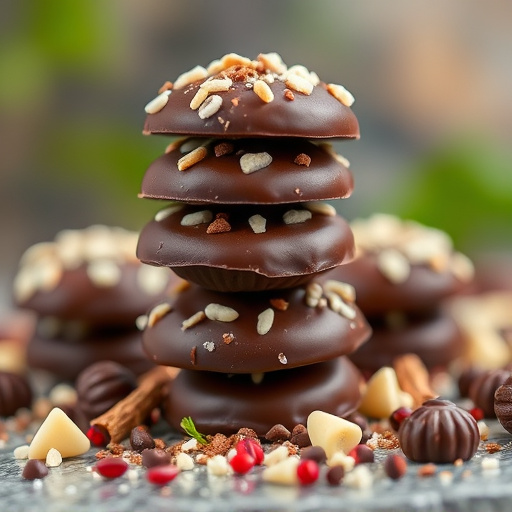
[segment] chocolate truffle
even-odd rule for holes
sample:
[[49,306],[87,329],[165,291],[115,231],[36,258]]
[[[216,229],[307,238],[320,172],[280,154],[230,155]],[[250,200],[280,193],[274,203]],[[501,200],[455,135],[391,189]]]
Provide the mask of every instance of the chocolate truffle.
[[32,390],[29,381],[25,376],[5,371],[0,371],[0,417],[8,417],[14,415],[18,409],[30,407],[32,400]]
[[99,361],[85,368],[78,376],[75,383],[78,405],[89,421],[90,420],[101,415],[126,396],[135,389],[137,385],[136,376],[132,371],[116,362],[106,360],[104,361]]
[[[370,334],[369,326],[356,305],[344,299],[334,291],[332,282],[322,287],[317,282],[291,289],[254,293],[225,294],[206,290],[196,285],[192,285],[180,293],[173,302],[166,302],[159,305],[149,314],[149,322],[143,333],[144,349],[154,363],[196,370],[205,370],[230,373],[266,372],[316,363],[350,353],[367,339]],[[321,294],[312,303],[314,290]]]
[[431,463],[453,463],[456,459],[470,460],[476,452],[479,444],[480,438],[479,430],[476,421],[470,413],[447,400],[433,399],[425,402],[401,423],[398,433],[398,437],[402,450],[408,459],[418,462]]
[[[239,139],[235,140],[190,138],[177,141],[168,148],[168,152],[155,160],[146,171],[142,184],[140,197],[173,200],[191,203],[240,204],[274,204],[346,198],[350,196],[353,188],[353,178],[347,167],[348,163],[326,143],[317,144],[301,139]],[[179,170],[184,154],[200,147],[205,148],[205,156],[185,171]],[[266,164],[255,172],[247,172],[250,168]]]
[[162,211],[141,230],[136,254],[146,264],[171,267],[179,276],[207,288],[225,292],[252,291],[297,286],[322,272],[352,259],[354,247],[352,233],[347,223],[340,217],[313,212],[299,205],[272,206],[228,205],[209,205],[204,208],[175,205]]
[[505,381],[496,391],[494,397],[494,408],[496,416],[498,420],[505,430],[512,434],[512,374]]
[[361,377],[357,369],[346,358],[342,357],[330,361],[288,370],[284,370],[255,375],[230,375],[218,373],[182,370],[171,384],[168,397],[164,403],[165,417],[170,424],[178,430],[182,417],[191,416],[198,430],[206,434],[214,434],[220,432],[227,434],[236,433],[241,427],[252,428],[261,438],[278,422],[290,431],[298,424],[306,424],[307,418],[312,411],[317,409],[341,416],[346,416],[356,409],[360,401],[360,383]]
[[359,138],[359,125],[356,117],[350,108],[354,100],[352,95],[342,86],[335,84],[326,84],[320,81],[317,75],[308,71],[304,66],[287,67],[277,53],[259,54],[256,61],[234,54],[228,54],[221,59],[213,62],[206,68],[198,66],[178,77],[171,89],[163,87],[158,97],[146,106],[147,117],[144,128],[145,134],[178,134],[237,138],[242,137],[300,137],[309,139],[316,138]]
[[488,370],[477,376],[469,386],[468,396],[473,401],[474,405],[482,410],[486,418],[495,418],[494,401],[495,391],[506,381],[511,374],[510,369],[494,369],[492,370]]

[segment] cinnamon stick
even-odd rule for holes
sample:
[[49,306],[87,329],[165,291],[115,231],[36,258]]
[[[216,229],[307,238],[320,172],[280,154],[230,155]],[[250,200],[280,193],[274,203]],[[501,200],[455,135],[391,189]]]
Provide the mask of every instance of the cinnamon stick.
[[142,424],[147,418],[153,409],[159,406],[164,396],[164,386],[177,375],[179,369],[171,367],[158,366],[153,369],[145,373],[140,379],[138,387],[126,397],[106,412],[91,421],[91,425],[96,425],[106,429],[110,437],[111,442],[118,443],[129,436],[132,429]]
[[411,395],[414,402],[413,406],[417,409],[424,401],[439,396],[431,389],[430,382],[429,373],[422,361],[416,354],[410,353],[395,358],[393,362],[393,367],[396,373],[400,388]]

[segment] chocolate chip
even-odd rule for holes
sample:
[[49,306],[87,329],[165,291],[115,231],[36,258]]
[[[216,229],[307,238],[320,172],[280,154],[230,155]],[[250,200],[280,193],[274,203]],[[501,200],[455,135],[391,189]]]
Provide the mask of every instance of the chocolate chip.
[[291,436],[290,432],[284,425],[280,424],[276,424],[264,435],[265,439],[271,442],[281,442],[289,440]]
[[40,460],[36,459],[29,459],[26,464],[22,472],[22,477],[27,480],[42,479],[48,475],[49,471],[44,462]]
[[329,485],[335,486],[340,484],[344,477],[345,473],[344,467],[340,465],[337,465],[330,467],[326,474],[326,478]]
[[319,464],[322,464],[326,462],[327,458],[325,450],[320,446],[311,446],[304,448],[301,452],[301,459],[313,460]]
[[144,426],[138,426],[133,428],[130,434],[130,443],[131,447],[134,451],[141,452],[146,449],[153,449],[155,446],[155,442],[148,430],[148,428]]
[[308,434],[306,427],[302,424],[298,424],[293,428],[290,440],[291,443],[296,445],[300,448],[304,448],[311,445],[311,441]]
[[141,454],[142,456],[142,465],[147,468],[163,465],[169,464],[171,460],[171,454],[164,451],[164,450],[156,448],[151,449],[144,449]]

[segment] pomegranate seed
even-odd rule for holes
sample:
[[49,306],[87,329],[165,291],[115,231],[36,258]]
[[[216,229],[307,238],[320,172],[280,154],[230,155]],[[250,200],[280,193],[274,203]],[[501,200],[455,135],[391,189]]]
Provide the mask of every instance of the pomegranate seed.
[[469,410],[470,413],[476,421],[480,421],[484,419],[484,413],[482,409],[478,407],[475,407]]
[[374,453],[372,449],[366,445],[359,444],[356,447],[349,451],[348,455],[354,458],[356,465],[364,463],[370,463],[374,462]]
[[163,485],[173,480],[177,476],[180,471],[178,467],[172,464],[156,466],[149,469],[146,473],[146,477],[149,482],[153,484],[159,485]]
[[129,466],[127,462],[121,458],[117,457],[107,457],[98,461],[95,466],[95,470],[101,475],[106,478],[113,479],[122,476],[127,470]]
[[86,435],[89,440],[93,446],[107,446],[110,441],[110,436],[107,430],[103,427],[99,425],[92,425],[88,430]]
[[394,431],[398,431],[399,428],[402,422],[410,416],[412,412],[412,409],[405,407],[400,407],[393,412],[389,418],[389,422]]
[[231,466],[235,473],[241,474],[245,474],[253,468],[255,464],[255,459],[251,455],[246,452],[237,452],[230,460],[229,462]]
[[314,460],[310,459],[306,459],[301,461],[297,467],[297,474],[299,481],[301,485],[309,485],[313,483],[318,479],[320,471],[319,466]]
[[257,441],[253,439],[249,438],[245,438],[237,443],[235,447],[237,453],[246,453],[250,455],[254,460],[254,465],[262,465],[264,458],[264,454],[263,450]]

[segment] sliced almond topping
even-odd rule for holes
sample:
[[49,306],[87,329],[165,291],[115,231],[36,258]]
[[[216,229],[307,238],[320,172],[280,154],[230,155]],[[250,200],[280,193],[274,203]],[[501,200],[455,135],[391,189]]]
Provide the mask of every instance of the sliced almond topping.
[[335,312],[351,320],[356,318],[356,311],[352,307],[345,303],[341,297],[338,294],[331,291],[332,292],[326,292],[326,297],[328,301],[330,308]]
[[272,161],[272,158],[270,154],[266,152],[259,153],[245,153],[240,159],[240,164],[242,171],[246,174],[250,174],[254,172],[262,169],[270,165]]
[[286,72],[287,68],[281,57],[278,53],[274,52],[270,52],[265,54],[261,53],[257,56],[258,61],[262,63],[265,69],[278,74],[282,74]]
[[174,204],[172,204],[169,206],[157,212],[154,218],[155,221],[160,222],[167,218],[173,214],[181,210],[184,206],[184,204],[178,203]]
[[274,311],[271,307],[258,314],[257,329],[258,334],[263,335],[267,334],[270,330],[273,324],[274,318]]
[[208,71],[203,67],[198,65],[190,70],[178,76],[178,77],[174,83],[174,89],[180,89],[190,84],[199,80],[204,79],[208,77]]
[[162,110],[168,102],[169,96],[171,92],[170,90],[167,90],[157,96],[152,100],[145,106],[145,112],[148,114],[155,114]]
[[355,100],[353,95],[344,87],[340,85],[331,83],[327,85],[328,92],[344,105],[349,107],[353,104]]
[[184,171],[205,158],[207,155],[207,148],[204,146],[200,146],[195,149],[189,153],[180,158],[177,163],[178,169],[180,171]]
[[377,265],[382,275],[394,284],[399,284],[405,282],[408,278],[410,274],[410,265],[408,259],[400,252],[394,249],[386,249],[379,253],[377,260]]
[[296,91],[302,93],[306,95],[310,95],[312,93],[314,86],[310,81],[296,74],[292,73],[288,73],[285,83],[287,87]]
[[355,302],[356,298],[356,291],[353,285],[343,282],[336,280],[327,280],[323,285],[325,291],[329,291],[338,294],[341,298],[347,302],[351,303]]
[[258,234],[267,232],[266,231],[266,219],[260,215],[259,214],[255,214],[248,219],[248,221],[254,233]]
[[229,90],[232,85],[232,80],[229,78],[224,78],[222,79],[214,79],[208,80],[201,84],[200,88],[205,90],[209,93],[214,92],[224,92]]
[[206,119],[212,116],[218,112],[222,105],[223,101],[222,97],[218,95],[212,95],[207,98],[202,104],[199,108],[198,114],[201,119]]
[[307,284],[306,290],[305,301],[308,306],[314,308],[318,305],[323,293],[323,288],[318,282],[312,282]]
[[181,223],[182,226],[193,226],[198,225],[204,223],[210,223],[213,218],[213,213],[209,210],[202,210],[200,211],[194,212],[186,215],[182,218]]
[[264,80],[258,80],[254,83],[253,90],[262,101],[266,103],[271,103],[274,99],[274,95],[270,87]]
[[154,309],[149,312],[147,326],[152,327],[170,312],[172,311],[172,306],[168,303],[162,303],[152,308]]
[[209,93],[207,89],[200,87],[196,92],[190,103],[190,108],[193,110],[197,110],[201,105],[208,97]]
[[310,201],[303,203],[304,207],[308,210],[314,213],[327,216],[336,216],[336,209],[330,204],[323,201]]
[[284,213],[283,218],[284,223],[289,225],[294,224],[302,223],[312,218],[312,212],[306,209],[302,210],[298,210],[292,209]]
[[189,318],[183,321],[182,324],[181,330],[184,331],[196,325],[202,321],[206,318],[204,311],[198,311],[193,315]]
[[229,307],[214,303],[210,303],[212,304],[207,305],[204,311],[208,319],[213,320],[225,322],[231,322],[237,319],[239,315],[237,311]]

